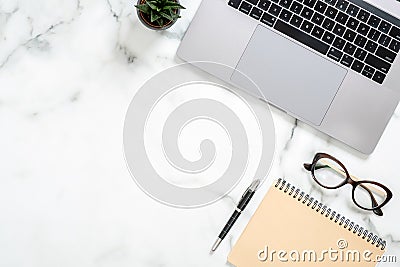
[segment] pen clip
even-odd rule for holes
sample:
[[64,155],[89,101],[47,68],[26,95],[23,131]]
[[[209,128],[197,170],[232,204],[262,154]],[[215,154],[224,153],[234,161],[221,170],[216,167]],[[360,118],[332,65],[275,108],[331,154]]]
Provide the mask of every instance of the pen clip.
[[256,179],[258,180],[254,180],[251,184],[246,190],[243,194],[242,197],[242,198],[250,191],[251,191],[255,192],[257,188],[260,183],[260,180]]
[[250,187],[249,186],[243,194],[241,198],[243,199],[246,194],[250,191]]

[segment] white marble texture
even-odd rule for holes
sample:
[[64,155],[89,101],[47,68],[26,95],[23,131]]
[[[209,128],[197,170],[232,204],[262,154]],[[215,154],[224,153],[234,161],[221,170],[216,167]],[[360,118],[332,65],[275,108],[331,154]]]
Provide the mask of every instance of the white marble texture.
[[[162,33],[149,31],[138,22],[132,2],[123,0],[62,0],[56,1],[0,0],[0,267],[44,266],[150,266],[226,266],[226,256],[274,178],[283,177],[312,192],[327,204],[382,236],[388,241],[388,254],[397,255],[397,262],[380,266],[400,266],[400,229],[398,224],[400,204],[400,184],[398,166],[400,143],[400,108],[396,111],[374,153],[367,157],[278,111],[273,109],[277,137],[276,156],[269,178],[233,230],[214,255],[209,255],[209,250],[243,190],[243,185],[221,201],[199,209],[176,209],[158,203],[142,192],[132,180],[126,167],[122,149],[122,132],[125,113],[130,101],[141,84],[157,72],[177,63],[174,57],[181,38],[201,0],[181,0],[188,9],[182,12],[183,18],[169,30]],[[327,194],[314,185],[308,173],[302,170],[302,163],[311,160],[316,151],[325,151],[340,158],[356,176],[382,181],[395,193],[393,199],[383,210],[385,215],[381,218],[355,208],[350,198],[350,187]],[[285,222],[283,228],[292,224]]]

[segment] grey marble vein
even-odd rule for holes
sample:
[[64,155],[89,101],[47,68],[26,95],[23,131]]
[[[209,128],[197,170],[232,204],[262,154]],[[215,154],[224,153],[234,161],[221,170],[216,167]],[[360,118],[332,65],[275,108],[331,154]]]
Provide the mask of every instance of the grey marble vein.
[[[53,24],[52,24],[44,31],[35,35],[24,42],[19,44],[7,55],[3,61],[4,62],[0,62],[0,70],[5,66],[13,55],[21,48],[26,47],[30,44],[35,41],[38,41],[38,37],[39,38],[43,37],[50,33],[54,32],[57,28],[63,25],[67,25],[73,22],[78,17],[81,15],[82,8],[80,0],[77,0],[77,8],[76,6],[77,15],[74,16],[68,20],[62,20]],[[33,32],[32,19],[28,17],[28,19],[31,25],[31,35]],[[19,11],[18,10],[17,8],[15,12]]]
[[286,141],[283,151],[288,151],[290,146],[290,144],[292,141],[295,135],[295,132],[298,126],[298,120],[296,119],[294,119],[294,123],[290,133],[290,136],[288,140]]
[[0,69],[4,67],[8,62],[10,59],[20,48],[25,47],[33,41],[37,40],[37,38],[41,37],[52,31],[53,29],[58,27],[59,26],[64,24],[64,22],[62,21],[60,22],[50,26],[47,30],[42,33],[40,33],[24,42],[25,43],[20,44],[9,53],[6,57],[4,61],[0,63]]
[[120,22],[120,17],[122,13],[122,10],[118,11],[120,12],[118,14],[114,9],[110,0],[106,0],[106,2],[108,6],[110,12],[117,22]]
[[119,43],[117,43],[117,47],[118,51],[119,51],[123,54],[126,59],[126,61],[128,64],[132,64],[133,63],[137,60],[137,56],[132,53],[126,46],[122,45]]
[[3,26],[6,25],[8,21],[11,17],[13,15],[17,12],[19,11],[19,7],[18,6],[16,7],[11,11],[9,12],[1,11],[0,9],[0,30],[2,25]]
[[70,101],[71,103],[76,102],[80,99],[81,93],[81,91],[79,91],[75,92],[70,98]]

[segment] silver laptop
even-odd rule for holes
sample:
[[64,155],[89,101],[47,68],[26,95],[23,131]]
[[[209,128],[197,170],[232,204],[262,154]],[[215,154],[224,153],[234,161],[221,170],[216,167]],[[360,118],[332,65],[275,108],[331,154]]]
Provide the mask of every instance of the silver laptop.
[[[376,146],[400,99],[400,21],[394,13],[400,14],[400,3],[395,0],[386,0],[386,11],[370,3],[359,0],[203,0],[178,50],[178,56],[187,62],[202,61],[216,62],[233,67],[236,70],[228,72],[205,65],[200,65],[204,70],[244,90],[333,137],[366,154],[372,153]],[[250,83],[244,75],[248,76],[260,88],[261,92]]]

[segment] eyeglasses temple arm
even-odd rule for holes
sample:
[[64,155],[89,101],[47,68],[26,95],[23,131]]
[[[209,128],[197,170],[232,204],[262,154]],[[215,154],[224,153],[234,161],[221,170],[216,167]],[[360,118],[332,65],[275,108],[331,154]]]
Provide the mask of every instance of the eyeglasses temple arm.
[[[367,185],[363,185],[363,187],[365,187],[370,190],[374,192],[382,197],[386,198],[387,195],[385,191],[378,189],[378,188]],[[323,160],[322,161],[323,163],[328,166],[335,171],[340,174],[344,176],[346,176],[345,172],[343,171]],[[358,181],[363,180],[355,176],[351,175],[350,176],[354,181]]]

